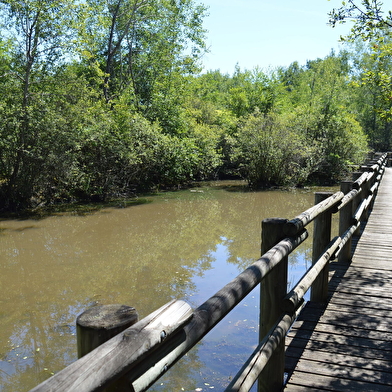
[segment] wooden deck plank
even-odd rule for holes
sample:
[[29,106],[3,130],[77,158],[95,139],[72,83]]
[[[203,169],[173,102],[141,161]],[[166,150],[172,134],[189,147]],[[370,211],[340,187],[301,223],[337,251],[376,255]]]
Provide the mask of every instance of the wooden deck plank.
[[392,332],[377,331],[373,330],[369,330],[361,328],[356,328],[345,326],[337,326],[320,322],[313,326],[302,325],[301,328],[292,329],[287,336],[292,337],[303,337],[308,336],[309,339],[312,332],[319,333],[329,334],[333,334],[337,336],[338,339],[341,334],[344,337],[351,337],[361,339],[366,339],[377,340],[377,344],[382,345],[383,350],[387,345],[391,346],[388,348],[392,350]]
[[361,312],[362,311],[368,308],[370,309],[377,308],[381,310],[385,310],[392,311],[392,304],[384,302],[380,303],[377,299],[372,298],[368,298],[366,302],[359,300],[353,296],[347,297],[346,293],[339,293],[329,300],[331,304],[352,306],[355,312],[355,307],[359,307]]
[[382,317],[375,315],[371,314],[369,310],[361,313],[345,313],[338,311],[331,311],[327,310],[319,317],[312,313],[307,315],[308,321],[315,321],[323,323],[327,323],[332,325],[354,327],[360,325],[361,328],[387,332],[391,331],[392,319],[390,318],[386,320]]
[[361,237],[353,242],[354,253],[350,264],[331,263],[330,270],[329,300],[327,308],[309,302],[290,331],[286,339],[286,369],[288,373],[288,381],[285,387],[285,392],[309,391],[356,391],[379,392],[392,391],[392,297],[392,168],[387,168],[379,188],[377,198],[367,224],[362,227],[363,231]]
[[[299,353],[300,348],[290,347],[287,351],[288,364],[296,365],[295,359],[301,354],[301,361],[304,360],[317,361],[329,363],[333,363],[341,366],[350,367],[356,367],[364,369],[387,372],[391,372],[390,366],[390,362],[388,361],[377,359],[372,359],[370,362],[368,358],[350,356],[333,352],[310,351],[309,350]],[[292,357],[294,360],[290,361]]]
[[[315,390],[322,391],[328,391],[361,392],[391,392],[391,386],[373,382],[359,381],[348,378],[342,378],[334,376],[330,376],[318,375],[313,373],[301,372],[299,371],[292,376],[290,382],[285,389],[286,392],[301,391],[311,391]],[[296,386],[296,389],[292,389],[290,385]]]
[[389,340],[378,340],[374,338],[366,337],[366,331],[355,330],[353,335],[350,331],[349,335],[343,333],[343,328],[337,328],[332,331],[327,328],[324,331],[319,329],[314,331],[301,329],[295,335],[296,340],[301,338],[307,341],[311,338],[320,343],[326,343],[336,345],[350,345],[349,349],[344,348],[346,353],[359,349],[364,350],[378,350],[385,351],[385,355],[389,356],[392,360],[391,350],[392,352],[392,342]]
[[[372,361],[376,360],[390,362],[391,358],[386,358],[384,350],[373,349],[369,350],[367,347],[353,346],[348,350],[347,346],[343,346],[340,344],[336,344],[326,341],[320,341],[304,339],[297,339],[297,338],[290,340],[288,337],[288,343],[291,351],[290,357],[293,358],[297,366],[302,359],[302,355],[308,351],[315,352],[318,356],[322,356],[328,353],[333,353],[336,355],[342,355],[348,357],[357,358],[359,357]],[[300,358],[295,358],[295,355],[300,355]],[[296,370],[295,368],[293,373],[294,375]],[[287,372],[290,369],[286,368]],[[291,378],[290,376],[289,383]]]
[[324,362],[312,360],[307,360],[301,359],[295,370],[306,373],[316,373],[317,375],[326,376],[337,378],[344,378],[348,380],[362,381],[392,386],[392,374],[389,372],[366,369],[358,367],[354,361],[354,366],[349,366],[341,365],[329,362]]

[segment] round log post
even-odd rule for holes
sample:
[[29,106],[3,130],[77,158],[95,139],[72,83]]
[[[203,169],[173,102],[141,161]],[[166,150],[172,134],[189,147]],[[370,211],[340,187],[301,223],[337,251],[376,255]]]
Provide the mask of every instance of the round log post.
[[[340,210],[339,217],[339,235],[342,236],[348,228],[352,225],[353,215],[353,201],[351,201]],[[349,238],[346,243],[340,252],[339,251],[338,260],[340,262],[350,262],[351,258],[352,238]],[[346,194],[351,191],[352,181],[342,181],[340,188],[343,193]]]
[[127,328],[134,324],[138,321],[138,314],[134,308],[129,306],[116,304],[114,305],[105,305],[95,306],[87,310],[78,316],[76,321],[77,333],[77,343],[78,359],[85,355]]
[[[87,310],[78,316],[76,321],[77,331],[77,344],[78,358],[80,358],[137,322],[139,318],[138,314],[135,308],[125,305],[113,304],[111,305],[103,305],[95,306]],[[108,386],[101,392],[134,392],[125,378],[121,378]]]
[[[283,300],[287,293],[288,258],[286,257],[261,281],[260,296],[260,319],[259,340],[262,341],[277,321],[282,312],[282,306]],[[281,391],[284,378],[284,338],[283,340],[260,375],[258,381],[258,392],[270,392]],[[286,237],[283,231],[284,226],[288,220],[280,218],[270,218],[262,221],[262,242],[261,251],[262,255]]]
[[[314,264],[324,252],[331,240],[331,232],[332,212],[331,210],[327,210],[314,219],[314,225],[313,240],[312,263]],[[327,263],[323,270],[313,283],[310,297],[311,301],[320,302],[326,302],[328,295],[328,285],[329,263]],[[331,192],[315,192],[315,205],[323,201],[334,194]]]

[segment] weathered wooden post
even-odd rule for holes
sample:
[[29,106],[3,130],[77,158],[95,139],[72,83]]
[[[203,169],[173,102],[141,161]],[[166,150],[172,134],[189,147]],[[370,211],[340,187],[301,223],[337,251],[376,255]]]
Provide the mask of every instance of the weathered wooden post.
[[[340,209],[339,218],[339,235],[342,236],[345,232],[353,223],[353,202],[352,200]],[[350,237],[347,241],[338,255],[338,262],[351,262],[351,256],[352,238]],[[340,189],[345,195],[351,191],[352,183],[351,181],[342,181]]]
[[135,308],[128,306],[127,305],[115,305],[105,305],[95,306],[85,311],[77,317],[76,323],[77,331],[77,344],[78,358],[80,358],[138,321],[138,315]]
[[[287,293],[288,257],[285,257],[264,279],[261,283],[260,293],[260,318],[259,341],[263,339],[275,324],[282,312],[282,306],[283,300]],[[258,392],[270,392],[281,391],[284,377],[284,352],[285,346],[283,340],[281,344],[277,349],[260,375],[258,381]],[[262,255],[286,237],[282,229],[288,220],[280,218],[270,218],[262,221],[262,240],[261,253]]]
[[[133,307],[115,304],[113,305],[105,305],[95,306],[87,310],[78,316],[76,321],[77,331],[77,344],[78,358],[82,357],[99,346],[137,322],[139,318],[137,311]],[[113,383],[113,385],[105,389],[105,392],[124,391],[131,391],[125,380],[120,380]]]
[[[313,245],[312,258],[312,262],[314,265],[331,241],[331,230],[332,214],[331,209],[329,209],[317,216],[314,220]],[[329,263],[327,263],[323,270],[313,283],[310,297],[311,301],[320,302],[326,302],[328,295],[328,285]],[[331,192],[315,192],[315,205],[325,200],[334,194]]]

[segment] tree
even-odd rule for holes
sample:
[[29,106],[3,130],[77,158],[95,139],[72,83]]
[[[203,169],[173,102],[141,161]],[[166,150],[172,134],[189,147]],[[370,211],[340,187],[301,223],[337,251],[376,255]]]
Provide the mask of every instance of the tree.
[[[384,12],[382,8],[383,4],[380,0],[364,0],[360,1],[349,0],[347,3],[343,1],[343,6],[338,9],[334,9],[330,14],[330,23],[333,27],[338,23],[344,23],[348,20],[353,20],[354,24],[350,34],[342,39],[352,41],[359,39],[368,42],[372,52],[367,58],[367,69],[361,71],[361,76],[358,82],[358,86],[362,87],[362,91],[368,92],[372,91],[373,110],[369,113],[370,119],[363,121],[372,127],[366,126],[374,148],[385,150],[390,148],[392,111],[391,109],[392,95],[392,71],[390,61],[390,57],[392,53],[392,11]],[[381,133],[375,129],[382,129]]]
[[[147,0],[112,0],[108,1],[98,0],[89,0],[81,4],[81,12],[79,15],[79,20],[76,26],[78,28],[80,39],[82,46],[81,54],[85,56],[89,61],[93,60],[98,61],[101,65],[103,76],[102,84],[103,94],[108,104],[113,98],[114,90],[119,90],[124,71],[123,62],[128,62],[128,70],[132,77],[132,67],[134,54],[137,50],[134,43],[137,29],[139,29],[144,20],[142,8],[148,7],[150,2]],[[128,50],[127,57],[124,56],[124,48],[128,45]]]
[[4,21],[1,27],[3,36],[7,43],[7,55],[2,58],[6,65],[8,72],[2,75],[3,83],[7,84],[9,97],[6,104],[3,108],[2,114],[5,125],[1,130],[3,142],[2,161],[2,196],[7,203],[18,200],[24,203],[31,197],[36,175],[40,172],[37,165],[40,160],[38,141],[41,131],[36,111],[41,107],[38,101],[39,92],[46,83],[46,79],[61,62],[64,54],[63,49],[66,41],[70,38],[69,20],[72,3],[58,0],[28,0],[24,1],[2,0],[0,4],[0,12]]
[[308,168],[308,177],[316,182],[329,182],[339,180],[352,163],[358,163],[362,160],[367,147],[366,138],[351,111],[355,113],[357,109],[353,104],[353,89],[349,83],[350,77],[349,57],[347,52],[342,52],[338,55],[332,53],[324,59],[308,61],[307,65],[299,69],[295,64],[286,70],[279,69],[279,74],[285,88],[281,93],[282,97],[280,99],[281,112],[289,118],[286,123],[291,131],[303,140],[303,144],[311,151],[311,161]]
[[392,62],[385,49],[380,49],[379,45],[374,46],[361,41],[356,41],[350,57],[353,65],[353,71],[350,85],[353,86],[353,101],[357,117],[369,139],[370,146],[377,151],[385,151],[389,150],[390,143],[391,117],[391,82],[389,82],[392,74]]
[[[193,0],[86,0],[79,26],[80,39],[83,44],[82,54],[88,62],[98,62],[104,75],[102,83],[103,92],[106,102],[111,102],[124,93],[133,95],[133,104],[152,120],[168,121],[164,114],[168,104],[171,109],[178,103],[175,92],[181,87],[182,81],[178,85],[178,76],[191,74],[199,70],[198,65],[200,54],[206,50],[204,40],[205,31],[201,25],[206,10],[204,6],[195,4]],[[173,128],[169,123],[169,127],[173,132]],[[169,102],[172,97],[174,102]]]

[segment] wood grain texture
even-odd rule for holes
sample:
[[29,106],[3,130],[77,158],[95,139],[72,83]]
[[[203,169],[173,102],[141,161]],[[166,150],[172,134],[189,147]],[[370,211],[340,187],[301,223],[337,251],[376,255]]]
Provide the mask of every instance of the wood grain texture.
[[77,344],[78,358],[80,358],[124,330],[137,322],[139,317],[136,309],[130,306],[118,304],[111,304],[107,305],[103,305],[95,306],[87,310],[78,316],[76,321],[77,335]]
[[53,391],[73,391],[84,392],[101,390],[111,382],[117,380],[126,372],[131,370],[141,359],[160,346],[165,339],[189,321],[192,316],[192,310],[186,302],[175,300],[163,306],[159,309],[95,349],[30,391],[38,392]]

